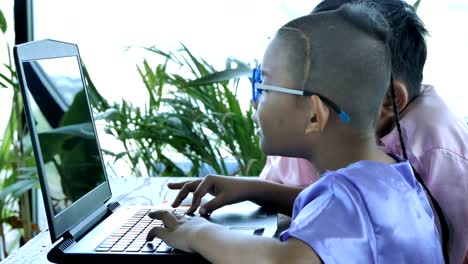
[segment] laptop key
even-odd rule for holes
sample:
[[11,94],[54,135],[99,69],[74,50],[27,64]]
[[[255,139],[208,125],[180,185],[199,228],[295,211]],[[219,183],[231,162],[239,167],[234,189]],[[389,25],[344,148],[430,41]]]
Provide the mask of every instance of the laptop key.
[[167,253],[171,252],[173,248],[166,244],[167,243],[162,242],[157,249],[156,252],[161,253]]
[[114,247],[109,251],[114,252],[123,252],[125,249],[125,247]]
[[113,246],[115,244],[113,243],[102,243],[98,246],[101,247],[109,247],[109,248]]
[[112,244],[116,243],[119,239],[117,238],[113,239],[115,238],[111,239],[107,239],[102,242],[105,243],[112,243]]
[[128,247],[125,251],[128,252],[139,252],[142,247],[143,246],[134,247],[136,246],[132,246]]
[[112,247],[114,248],[117,247],[124,247],[124,248],[130,245],[130,242],[126,243],[128,242],[120,242],[116,244]]
[[[158,244],[162,242],[162,240],[161,239],[156,237],[157,238],[155,238],[152,240],[147,242],[155,244],[156,242]],[[136,241],[140,241],[142,240],[138,240]],[[146,241],[146,239],[143,240]]]
[[143,252],[155,252],[157,247],[157,243],[155,246],[153,243],[146,243],[141,249],[140,251]]
[[99,247],[94,250],[97,252],[108,252],[110,249],[110,247]]
[[132,243],[129,247],[135,246],[136,247],[140,247],[140,248],[144,246],[146,243],[142,242],[144,243]]

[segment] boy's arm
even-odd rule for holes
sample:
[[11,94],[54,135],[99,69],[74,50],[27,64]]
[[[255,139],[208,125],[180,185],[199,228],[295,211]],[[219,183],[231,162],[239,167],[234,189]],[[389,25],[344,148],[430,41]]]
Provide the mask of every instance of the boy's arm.
[[292,216],[293,207],[295,199],[303,189],[302,187],[289,186],[287,185],[272,182],[260,180],[255,180],[252,186],[249,200],[261,206],[274,209],[278,212],[288,216]]
[[321,263],[320,259],[312,248],[303,242],[294,238],[288,239],[285,243],[274,238],[262,237],[244,234],[229,230],[224,227],[210,224],[198,231],[196,239],[192,242],[193,250],[197,252],[213,263],[306,263],[310,264]]
[[[209,175],[202,180],[200,179],[186,182],[167,184],[170,189],[180,189],[179,193],[171,206],[177,207],[186,198],[189,193],[193,192],[192,206],[186,212],[193,213],[200,206],[199,212],[202,214],[208,214],[217,209],[223,206],[248,200],[253,202],[261,206],[269,207],[280,213],[291,216],[294,202],[299,193],[303,190],[299,187],[289,186],[262,180],[219,176],[213,176]],[[216,197],[200,207],[202,198],[208,193]]]
[[151,218],[162,220],[165,227],[157,227],[151,230],[146,239],[151,240],[155,237],[159,237],[171,246],[187,252],[196,252],[200,254],[212,263],[318,263],[322,263],[320,259],[313,249],[303,242],[293,238],[288,239],[285,243],[274,238],[262,237],[240,233],[209,222],[205,219],[198,217],[188,219],[183,217],[177,217],[165,211],[156,211],[149,214]]

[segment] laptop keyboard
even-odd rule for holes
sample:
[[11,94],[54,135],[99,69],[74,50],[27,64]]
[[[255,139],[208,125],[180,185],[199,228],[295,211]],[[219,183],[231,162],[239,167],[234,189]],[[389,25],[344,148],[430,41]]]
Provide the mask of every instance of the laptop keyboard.
[[[150,211],[150,209],[143,209],[138,211],[124,224],[103,241],[95,250],[97,252],[146,252],[150,253],[154,252],[167,253],[172,251],[172,248],[166,244],[160,239],[155,237],[153,241],[146,241],[146,237],[149,231],[154,227],[163,225],[162,221],[150,219],[147,215]],[[174,214],[185,214],[186,210],[180,209],[169,209],[167,210]]]

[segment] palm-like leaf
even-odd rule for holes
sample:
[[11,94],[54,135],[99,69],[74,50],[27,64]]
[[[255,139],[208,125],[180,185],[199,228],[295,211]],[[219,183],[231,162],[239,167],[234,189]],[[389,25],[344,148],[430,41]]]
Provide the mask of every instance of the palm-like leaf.
[[[121,158],[127,158],[135,168],[140,164],[145,164],[145,170],[151,174],[170,175],[170,174],[200,176],[208,168],[219,174],[257,175],[263,167],[265,157],[258,147],[258,139],[254,133],[254,126],[251,119],[252,109],[242,110],[236,97],[238,78],[250,75],[250,68],[246,63],[230,58],[226,61],[226,70],[217,71],[207,62],[194,56],[186,46],[182,45],[181,49],[174,53],[161,51],[154,47],[146,48],[152,54],[163,58],[163,63],[152,67],[146,58],[137,68],[148,93],[149,103],[144,110],[134,107],[129,103],[124,101],[120,104],[116,104],[112,118],[108,118],[109,124],[107,131],[120,139],[126,147],[125,154],[116,153]],[[185,172],[166,154],[173,150],[187,159],[191,165],[190,171]],[[227,156],[232,156],[237,162],[237,168],[233,171],[225,161]],[[134,170],[141,172],[143,170],[134,168]],[[169,68],[177,70],[168,71]]]
[[[21,115],[23,110],[16,70],[13,65],[10,47],[7,42],[8,56],[8,64],[0,64],[6,71],[0,75],[0,87],[12,89],[13,93],[13,100],[9,119],[0,144],[0,224],[12,224],[8,219],[20,219],[21,226],[24,227],[23,232],[23,237],[26,241],[31,238],[32,234],[31,225],[32,227],[28,205],[29,197],[25,193],[38,185],[38,181],[35,166],[35,161],[32,155],[32,151],[31,146],[26,145],[24,138],[27,134],[27,129],[23,125]],[[8,255],[7,249],[13,245],[6,245],[4,239],[2,239],[4,255]],[[22,205],[18,212],[18,204],[20,200]],[[2,21],[2,14],[0,14],[0,28]],[[0,236],[4,236],[3,229],[1,229]]]
[[0,9],[0,31],[1,29],[2,33],[5,33],[7,29],[7,25],[6,20],[2,11]]

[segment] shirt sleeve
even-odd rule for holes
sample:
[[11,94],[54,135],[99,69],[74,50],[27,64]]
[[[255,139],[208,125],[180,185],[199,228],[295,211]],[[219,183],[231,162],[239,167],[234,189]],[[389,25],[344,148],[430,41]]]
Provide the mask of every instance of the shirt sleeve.
[[[356,190],[346,182],[335,182],[332,184],[315,184],[305,191],[304,195],[300,195],[295,203],[293,218],[290,228],[281,234],[280,239],[284,241],[292,237],[301,240],[310,246],[321,258],[324,263],[372,263],[376,259],[373,255],[375,248],[374,237],[369,237],[373,232],[367,214],[363,213],[363,204],[359,197]],[[357,256],[356,252],[361,252]]]

